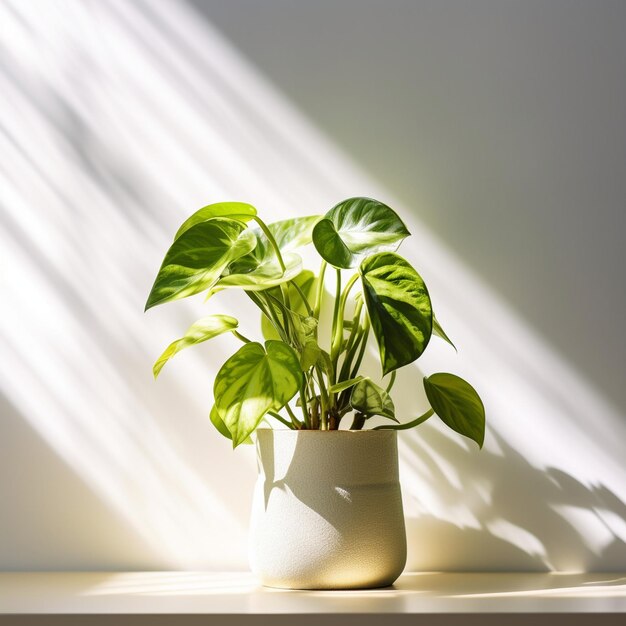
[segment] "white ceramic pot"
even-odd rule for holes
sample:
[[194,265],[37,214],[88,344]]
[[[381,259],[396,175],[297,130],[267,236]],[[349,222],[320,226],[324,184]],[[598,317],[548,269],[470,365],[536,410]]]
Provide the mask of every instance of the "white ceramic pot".
[[259,474],[253,501],[250,538],[250,560],[252,569],[264,586],[297,589],[340,589],[381,587],[391,585],[402,572],[406,561],[406,535],[398,474],[397,435],[393,430],[367,431],[303,431],[258,429],[257,436]]

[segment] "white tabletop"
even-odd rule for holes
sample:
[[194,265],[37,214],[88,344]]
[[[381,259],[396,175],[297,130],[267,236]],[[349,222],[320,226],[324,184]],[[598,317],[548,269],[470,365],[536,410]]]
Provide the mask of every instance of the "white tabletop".
[[626,574],[456,573],[405,573],[392,588],[357,591],[288,591],[260,587],[250,573],[172,572],[84,573],[0,573],[0,614],[203,614],[207,615],[320,614],[357,613],[361,614],[526,613],[626,613]]

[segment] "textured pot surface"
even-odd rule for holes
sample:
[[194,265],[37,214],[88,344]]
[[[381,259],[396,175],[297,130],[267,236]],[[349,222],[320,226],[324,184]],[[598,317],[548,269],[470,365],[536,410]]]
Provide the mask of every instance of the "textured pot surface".
[[406,561],[406,538],[398,472],[396,431],[302,431],[259,429],[257,435],[259,474],[255,489],[250,532],[250,559],[252,569],[265,586],[300,589],[340,589],[382,587],[392,584],[401,573]]

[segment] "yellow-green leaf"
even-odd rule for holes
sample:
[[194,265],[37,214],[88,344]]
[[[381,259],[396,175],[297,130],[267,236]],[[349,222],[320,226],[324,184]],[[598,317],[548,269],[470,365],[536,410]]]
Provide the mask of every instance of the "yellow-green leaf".
[[260,291],[268,289],[294,279],[302,272],[302,259],[297,253],[286,253],[282,255],[285,266],[284,273],[275,257],[268,258],[249,271],[237,273],[229,273],[223,276],[215,285],[216,289],[235,288],[241,288],[247,291]]
[[191,227],[178,237],[167,252],[150,293],[146,305],[146,310],[156,305],[193,295],[213,287],[226,267],[233,261],[251,252],[256,244],[256,237],[239,221],[222,218],[217,218],[199,223]]
[[256,216],[257,212],[255,207],[246,203],[236,202],[222,202],[208,205],[200,209],[185,220],[175,235],[175,239],[178,239],[182,234],[193,226],[197,224],[211,219],[223,217],[237,220],[241,222],[246,222]]
[[[210,419],[213,424],[218,431],[225,437],[230,440],[232,440],[232,436],[230,432],[224,423],[217,410],[214,404],[210,412]],[[246,445],[250,445],[253,444],[251,437],[247,437],[242,443]]]
[[332,393],[338,393],[355,385],[359,382],[365,378],[359,374],[357,377],[339,382],[329,387],[329,391]]
[[193,345],[203,342],[226,332],[234,330],[238,326],[238,322],[235,318],[225,315],[211,315],[198,320],[188,328],[184,336],[170,344],[156,361],[153,367],[154,378],[156,378],[167,361],[180,351]]
[[302,258],[292,251],[311,243],[312,231],[320,216],[310,216],[300,218],[294,218],[271,223],[267,227],[279,249],[285,265],[285,270],[280,266],[275,250],[265,233],[258,227],[250,229],[257,240],[254,250],[231,265],[216,286],[220,288],[231,288],[236,287],[251,291],[259,291],[271,288],[292,280],[302,272]]
[[279,341],[270,341],[265,342],[265,347],[256,342],[246,343],[223,365],[216,377],[214,387],[215,406],[226,427],[232,435],[233,448],[243,442],[256,428],[268,410],[279,410],[297,393],[303,377],[297,354],[287,345]]

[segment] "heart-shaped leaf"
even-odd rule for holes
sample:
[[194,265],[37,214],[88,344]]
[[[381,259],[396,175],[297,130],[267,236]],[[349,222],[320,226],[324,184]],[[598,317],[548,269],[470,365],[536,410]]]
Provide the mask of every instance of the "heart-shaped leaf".
[[199,223],[215,218],[224,217],[243,222],[247,222],[257,214],[255,207],[246,203],[234,202],[221,202],[208,205],[200,209],[190,216],[181,226],[176,233],[175,238],[176,239],[193,226]]
[[156,305],[182,298],[201,292],[213,286],[229,263],[251,252],[256,244],[256,237],[239,221],[222,218],[216,218],[196,224],[188,229],[176,239],[167,252],[146,303],[146,310]]
[[403,222],[393,210],[381,202],[369,198],[357,197],[341,202],[331,209],[313,228],[313,242],[319,254],[334,267],[347,269],[355,267],[363,257],[381,251],[395,250],[403,239],[410,234]]
[[458,376],[447,373],[437,373],[424,378],[424,386],[427,397],[433,409],[443,422],[453,430],[473,440],[482,448],[485,431],[485,411],[484,406],[478,394],[470,384]]
[[171,343],[157,360],[153,367],[154,378],[156,378],[167,361],[180,351],[186,348],[203,342],[226,332],[234,330],[238,326],[238,322],[235,318],[225,315],[212,315],[200,319],[190,326],[183,337]]
[[353,386],[350,399],[350,404],[353,409],[362,413],[367,417],[374,415],[379,415],[397,421],[395,417],[395,408],[392,399],[386,391],[377,385],[370,378],[364,378]]
[[217,374],[214,385],[215,406],[218,413],[233,438],[233,448],[240,444],[254,431],[268,410],[279,410],[297,393],[302,380],[302,372],[297,354],[287,345],[279,341],[267,341],[264,348],[260,343],[254,342],[245,344],[231,357],[225,363]]
[[377,340],[384,375],[416,360],[424,352],[432,333],[432,307],[426,286],[420,276],[406,260],[394,253],[387,252],[373,255],[364,260],[360,267],[364,298],[374,334]]

